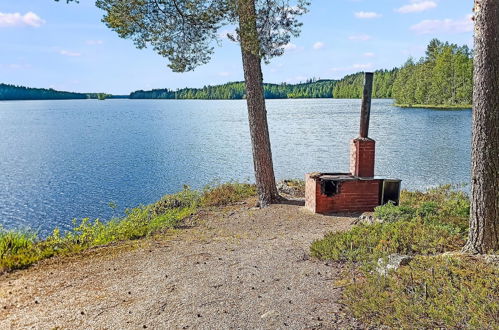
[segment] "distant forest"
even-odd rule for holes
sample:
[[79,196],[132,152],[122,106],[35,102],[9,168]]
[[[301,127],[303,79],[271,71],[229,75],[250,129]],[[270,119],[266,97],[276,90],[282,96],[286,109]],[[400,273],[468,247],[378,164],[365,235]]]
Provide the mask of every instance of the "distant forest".
[[0,100],[52,100],[75,99],[95,99],[116,98],[128,98],[128,96],[111,95],[104,93],[79,93],[62,91],[58,91],[53,89],[35,88],[5,84],[0,84]]
[[[395,68],[391,70],[379,70],[375,72],[373,91],[373,98],[394,98],[396,104],[402,106],[429,106],[458,107],[471,105],[473,84],[472,80],[473,66],[473,53],[467,46],[460,46],[433,39],[427,47],[426,55],[417,61],[411,58],[400,68]],[[0,100],[25,100],[107,98],[162,99],[245,99],[245,87],[243,82],[232,82],[221,85],[207,86],[200,88],[185,88],[177,90],[167,89],[156,89],[148,91],[141,90],[133,92],[128,96],[118,96],[101,93],[76,93],[56,91],[52,89],[32,88],[0,84]],[[363,87],[363,72],[345,76],[342,80],[321,80],[311,79],[303,83],[295,84],[264,84],[265,98],[270,99],[307,98],[361,98]]]
[[0,100],[43,100],[66,99],[87,99],[87,94],[59,91],[53,89],[35,88],[31,88],[27,87],[4,84],[0,84]]
[[[376,71],[374,77],[373,98],[394,98],[397,105],[408,106],[468,106],[472,104],[473,74],[473,53],[467,46],[459,46],[455,44],[445,43],[433,38],[427,47],[426,56],[416,62],[411,58],[400,68]],[[358,73],[345,77],[336,83],[333,92],[333,98],[358,98],[362,97],[363,81],[363,73]]]
[[[206,86],[202,88],[186,88],[178,90],[162,89],[157,89],[149,91],[144,91],[140,90],[130,94],[130,99],[244,99],[246,91],[243,82],[232,82],[221,85],[213,86]],[[319,80],[311,79],[306,82],[298,84],[264,84],[265,98],[270,99],[303,98],[331,98],[336,81],[334,80]]]

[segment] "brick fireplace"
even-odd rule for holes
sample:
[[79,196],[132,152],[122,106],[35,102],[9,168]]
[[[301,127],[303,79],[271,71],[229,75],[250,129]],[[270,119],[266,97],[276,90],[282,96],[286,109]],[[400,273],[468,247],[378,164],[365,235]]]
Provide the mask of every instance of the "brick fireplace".
[[368,137],[373,75],[372,73],[365,73],[364,92],[361,111],[360,131],[359,137],[352,140],[350,144],[350,173],[308,173],[305,177],[305,207],[313,212],[325,214],[340,212],[362,212],[373,211],[375,207],[390,202],[398,204],[400,192],[400,180],[384,178],[375,176],[375,141]]

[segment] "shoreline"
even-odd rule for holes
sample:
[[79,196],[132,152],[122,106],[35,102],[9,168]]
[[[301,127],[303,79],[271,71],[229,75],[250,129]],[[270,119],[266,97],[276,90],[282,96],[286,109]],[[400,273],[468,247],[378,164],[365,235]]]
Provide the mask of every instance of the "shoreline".
[[438,110],[447,110],[451,111],[456,110],[468,110],[472,109],[472,105],[428,105],[416,104],[412,105],[406,104],[398,104],[394,103],[393,106],[401,108],[422,108]]

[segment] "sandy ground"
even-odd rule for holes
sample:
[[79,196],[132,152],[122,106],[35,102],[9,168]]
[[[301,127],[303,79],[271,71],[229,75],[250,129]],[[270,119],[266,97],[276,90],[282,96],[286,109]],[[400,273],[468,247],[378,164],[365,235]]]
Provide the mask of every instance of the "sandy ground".
[[355,327],[339,301],[341,289],[334,286],[342,266],[337,264],[330,264],[309,258],[309,244],[327,232],[349,229],[355,218],[323,216],[310,213],[297,203],[276,205],[262,210],[250,208],[251,202],[202,212],[186,222],[185,228],[175,232],[162,234],[152,238],[95,249],[72,257],[53,258],[28,269],[0,277],[0,329],[275,329],[341,329]]

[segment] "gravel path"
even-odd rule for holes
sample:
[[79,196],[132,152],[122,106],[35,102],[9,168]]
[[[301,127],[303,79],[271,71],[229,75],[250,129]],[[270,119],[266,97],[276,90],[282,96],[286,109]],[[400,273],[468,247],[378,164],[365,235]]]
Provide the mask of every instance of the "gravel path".
[[342,289],[334,287],[341,270],[338,264],[329,264],[309,258],[309,244],[329,231],[349,229],[355,218],[322,216],[311,214],[299,205],[280,204],[262,210],[249,208],[251,204],[231,206],[211,211],[203,211],[189,221],[192,225],[173,234],[164,234],[153,238],[96,249],[75,256],[48,260],[30,269],[0,277],[0,329],[200,329],[308,329],[351,328],[353,324],[338,301]]

